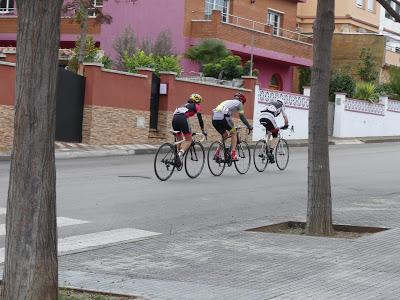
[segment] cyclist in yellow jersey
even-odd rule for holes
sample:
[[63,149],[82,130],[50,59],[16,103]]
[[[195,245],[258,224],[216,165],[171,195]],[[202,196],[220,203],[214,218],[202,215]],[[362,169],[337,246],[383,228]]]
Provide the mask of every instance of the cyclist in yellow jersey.
[[[224,101],[217,106],[213,111],[212,123],[216,130],[226,139],[231,135],[231,154],[232,160],[237,160],[236,150],[237,140],[236,129],[231,118],[232,114],[238,112],[241,120],[247,127],[250,132],[253,128],[249,123],[244,115],[243,105],[244,105],[246,101],[246,97],[240,93],[236,93],[233,99]],[[219,154],[220,149],[218,149],[216,155],[220,155]]]

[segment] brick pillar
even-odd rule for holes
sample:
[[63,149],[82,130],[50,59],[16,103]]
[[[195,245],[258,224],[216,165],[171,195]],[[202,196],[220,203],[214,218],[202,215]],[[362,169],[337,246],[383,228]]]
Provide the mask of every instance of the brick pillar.
[[256,92],[257,77],[251,76],[242,76],[243,80],[244,80],[243,87],[243,88],[247,89],[251,91],[248,95],[245,109],[247,116],[249,119],[253,119],[253,115],[254,105],[257,97]]
[[85,63],[84,66],[85,85],[84,108],[83,116],[82,133],[82,143],[91,144],[91,130],[93,125],[92,123],[93,115],[92,111],[95,104],[96,94],[95,85],[96,87],[96,80],[101,74],[103,65],[94,63]]

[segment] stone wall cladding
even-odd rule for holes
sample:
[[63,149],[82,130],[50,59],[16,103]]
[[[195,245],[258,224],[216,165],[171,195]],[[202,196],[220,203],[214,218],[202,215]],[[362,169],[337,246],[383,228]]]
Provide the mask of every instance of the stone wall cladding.
[[10,150],[12,146],[13,142],[14,114],[14,106],[0,105],[0,147],[3,148]]
[[[173,136],[169,132],[172,127],[172,122],[173,112],[161,111],[159,114],[158,131],[149,131],[149,126],[150,116],[149,112],[143,111],[137,111],[126,109],[97,106],[85,107],[84,111],[85,119],[83,127],[83,143],[98,145],[117,144],[160,144],[168,141],[173,142]],[[219,134],[212,125],[212,115],[203,115],[206,130],[208,133],[208,142],[220,139]],[[201,132],[197,117],[193,117],[188,120],[193,132]],[[145,117],[145,128],[136,128],[136,121],[138,116]],[[235,125],[241,124],[239,118],[234,118]],[[246,130],[242,130],[242,137],[246,136]]]
[[[98,106],[86,106],[84,109],[83,136],[83,143],[98,145],[103,144],[123,144],[146,143],[149,130],[149,125],[150,113],[147,111],[138,111],[129,109]],[[145,128],[137,128],[137,117],[144,117],[145,121]]]

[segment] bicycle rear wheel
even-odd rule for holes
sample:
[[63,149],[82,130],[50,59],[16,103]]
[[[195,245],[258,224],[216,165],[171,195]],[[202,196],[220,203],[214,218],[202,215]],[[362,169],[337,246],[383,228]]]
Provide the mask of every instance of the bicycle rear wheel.
[[269,161],[267,155],[267,145],[265,140],[259,140],[256,144],[254,150],[253,157],[254,165],[257,171],[262,172],[265,170]]
[[225,157],[224,148],[222,143],[218,141],[214,141],[210,146],[207,156],[207,161],[210,172],[215,176],[220,176],[223,172],[225,168]]
[[276,147],[275,152],[275,158],[277,166],[280,170],[284,170],[287,167],[289,159],[289,147],[287,141],[284,139],[280,139]]
[[204,148],[202,144],[198,142],[193,142],[192,144],[186,153],[185,158],[185,169],[186,173],[190,178],[194,178],[198,177],[201,173],[203,169],[205,161],[205,153]]
[[241,143],[237,145],[236,150],[238,160],[234,162],[235,167],[239,174],[246,174],[250,167],[251,161],[251,151],[249,146],[246,142],[242,141]]
[[174,145],[173,145],[169,143],[164,143],[164,144],[160,146],[155,156],[154,163],[154,170],[156,175],[159,180],[164,181],[165,181],[171,177],[174,171],[175,167],[175,157],[176,159],[175,149]]

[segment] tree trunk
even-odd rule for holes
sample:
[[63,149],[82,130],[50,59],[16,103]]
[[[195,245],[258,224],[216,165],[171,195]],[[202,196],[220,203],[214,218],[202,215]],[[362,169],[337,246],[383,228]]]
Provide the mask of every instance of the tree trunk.
[[83,1],[81,1],[80,10],[81,17],[80,24],[80,45],[78,57],[78,69],[77,74],[83,76],[84,70],[84,66],[83,66],[86,50],[86,43],[88,28],[88,8]]
[[309,115],[309,138],[308,161],[308,203],[306,233],[312,235],[329,235],[333,233],[332,222],[332,209],[330,180],[329,159],[328,136],[328,105],[330,74],[331,56],[331,47],[334,28],[334,0],[318,0],[317,16],[313,30],[314,34],[313,51],[313,63]]
[[3,276],[4,286],[2,293],[2,299],[57,299],[58,294],[57,230],[56,225],[56,179],[54,149],[55,123],[55,94],[58,66],[58,53],[60,29],[60,15],[62,0],[17,0],[18,19],[15,121],[14,125],[15,131],[11,165],[7,206],[6,225],[5,267]]

